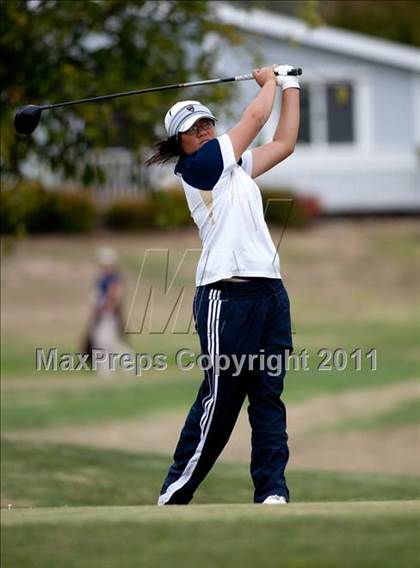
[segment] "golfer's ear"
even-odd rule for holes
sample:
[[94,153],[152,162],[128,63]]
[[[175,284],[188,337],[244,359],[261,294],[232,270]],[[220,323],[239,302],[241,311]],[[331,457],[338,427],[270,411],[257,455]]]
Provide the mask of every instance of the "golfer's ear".
[[260,119],[252,113],[245,112],[239,122],[228,132],[234,151],[236,161],[238,161],[244,152],[256,137],[265,124]]

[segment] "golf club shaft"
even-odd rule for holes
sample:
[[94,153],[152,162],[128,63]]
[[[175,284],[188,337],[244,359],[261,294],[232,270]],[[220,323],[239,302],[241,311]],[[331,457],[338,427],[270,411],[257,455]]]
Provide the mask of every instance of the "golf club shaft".
[[[174,84],[131,91],[94,97],[60,103],[40,106],[39,109],[42,110],[50,109],[96,101],[109,100],[114,98],[133,95],[173,89],[190,87],[204,85],[223,83],[237,81],[249,80],[253,79],[252,73],[225,78],[219,78],[183,83]],[[302,72],[300,68],[289,71],[288,75],[300,75]]]

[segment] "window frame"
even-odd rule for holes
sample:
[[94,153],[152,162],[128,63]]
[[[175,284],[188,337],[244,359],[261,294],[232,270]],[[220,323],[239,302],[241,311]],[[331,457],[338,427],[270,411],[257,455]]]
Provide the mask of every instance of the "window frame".
[[[371,70],[362,66],[347,68],[342,67],[311,70],[304,69],[304,74],[299,82],[309,88],[310,106],[310,124],[311,142],[298,142],[296,148],[301,155],[309,154],[331,152],[339,154],[344,153],[367,153],[373,146],[373,138],[374,118],[372,102],[373,90]],[[353,142],[328,142],[327,101],[327,85],[341,82],[352,85],[353,97]],[[279,110],[271,114],[265,134],[266,142],[270,140],[278,122]],[[275,109],[280,109],[280,94],[279,99],[275,104]],[[319,113],[324,117],[321,121],[317,120]]]

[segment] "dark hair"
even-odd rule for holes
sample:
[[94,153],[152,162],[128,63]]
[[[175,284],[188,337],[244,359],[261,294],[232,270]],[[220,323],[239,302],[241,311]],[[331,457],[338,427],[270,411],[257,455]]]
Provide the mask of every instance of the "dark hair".
[[145,162],[146,166],[150,166],[154,164],[162,164],[166,163],[172,159],[182,156],[184,154],[177,136],[175,135],[166,140],[160,141],[155,144],[156,152]]

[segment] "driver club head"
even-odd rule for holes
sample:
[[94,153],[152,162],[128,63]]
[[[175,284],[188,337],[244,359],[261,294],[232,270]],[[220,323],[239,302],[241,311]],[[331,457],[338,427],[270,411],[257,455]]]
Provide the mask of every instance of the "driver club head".
[[14,120],[15,130],[20,134],[30,135],[36,128],[40,120],[42,108],[38,106],[34,105],[29,105],[19,109],[16,113]]

